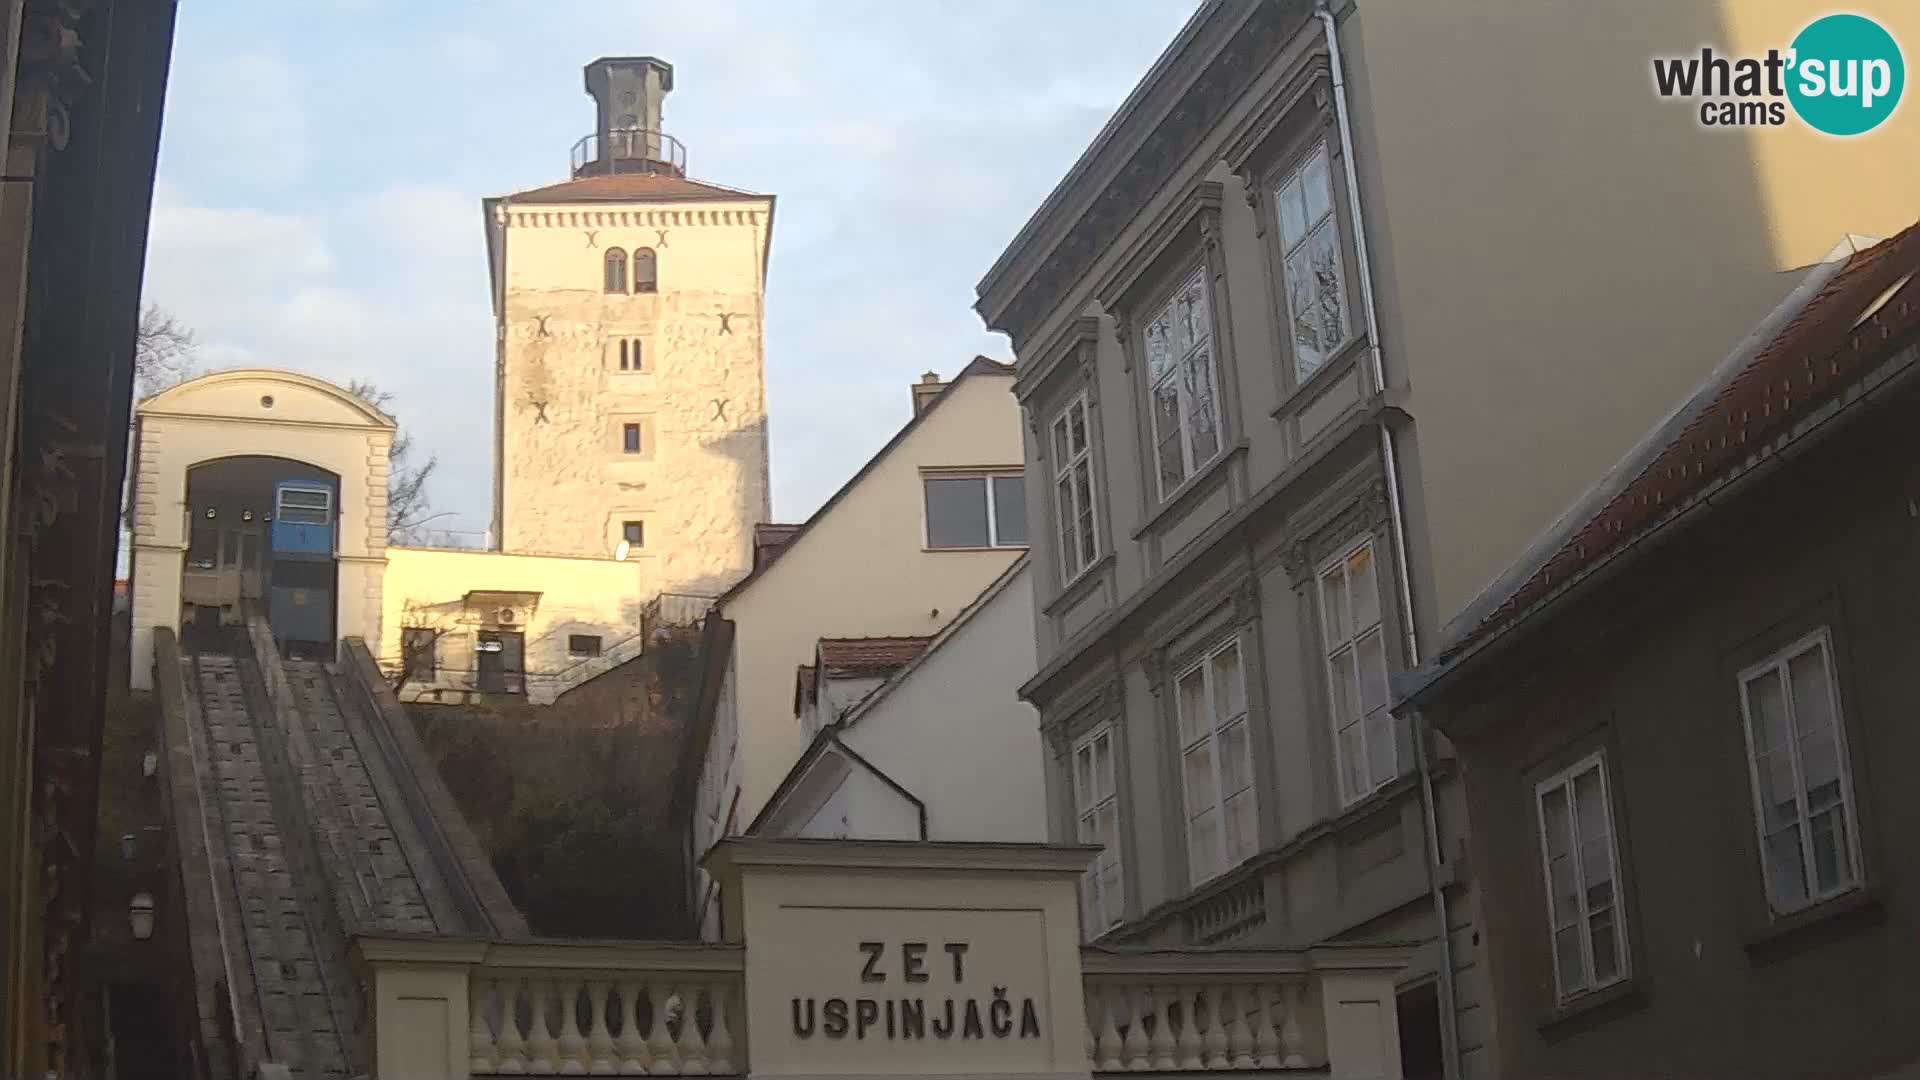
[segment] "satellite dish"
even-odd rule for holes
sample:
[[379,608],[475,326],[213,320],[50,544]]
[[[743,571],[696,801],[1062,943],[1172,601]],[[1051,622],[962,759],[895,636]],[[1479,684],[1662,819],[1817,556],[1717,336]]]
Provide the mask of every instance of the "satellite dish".
[[614,560],[623,562],[627,559],[630,553],[630,544],[627,540],[623,539],[617,545],[614,552]]

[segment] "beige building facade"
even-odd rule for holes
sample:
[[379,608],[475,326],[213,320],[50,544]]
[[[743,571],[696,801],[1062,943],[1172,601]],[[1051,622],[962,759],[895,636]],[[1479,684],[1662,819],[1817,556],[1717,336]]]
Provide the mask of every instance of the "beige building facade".
[[[652,58],[599,59],[586,68],[587,85],[599,104],[600,128],[575,148],[572,179],[485,202],[489,265],[498,333],[495,536],[504,550],[600,558],[617,552],[647,565],[649,588],[715,596],[749,569],[752,526],[771,514],[764,381],[764,293],[774,199],[686,178],[684,147],[657,128],[661,99],[672,86],[672,67]],[[620,127],[623,107],[654,118],[654,127]]]
[[[914,393],[916,413],[895,437],[752,574],[721,596],[708,620],[700,710],[684,771],[689,786],[691,856],[697,859],[722,838],[740,834],[751,823],[809,744],[794,707],[795,672],[813,661],[822,637],[932,636],[964,609],[1019,558],[1026,545],[1024,522],[988,518],[996,487],[1005,506],[1008,486],[1020,484],[1018,406],[1009,391],[1014,376],[1006,366],[979,357],[933,395]],[[695,885],[696,919],[716,933],[718,910],[713,880],[698,870]]]
[[[1799,127],[1705,130],[1693,105],[1657,97],[1652,57],[1783,48],[1818,11],[1789,2],[1568,4],[1206,2],[981,283],[980,313],[1014,340],[1024,416],[1033,529],[1039,672],[1022,690],[1042,714],[1054,839],[1102,842],[1118,862],[1119,901],[1104,913],[1103,942],[1296,947],[1327,940],[1424,940],[1398,986],[1410,1075],[1488,1076],[1483,928],[1464,851],[1467,821],[1450,749],[1389,712],[1388,674],[1415,664],[1439,627],[1800,279],[1800,270],[1858,234],[1888,235],[1920,214],[1918,114],[1907,108],[1870,136],[1838,141]],[[1864,4],[1903,41],[1920,39],[1909,4]],[[1088,828],[1087,809],[1116,807],[1118,843]]]
[[136,404],[130,499],[132,614],[130,681],[138,689],[153,689],[153,636],[157,627],[177,633],[197,619],[216,625],[241,625],[246,602],[266,608],[271,597],[271,533],[276,483],[291,478],[313,479],[315,489],[334,492],[327,557],[312,590],[313,605],[331,604],[324,640],[353,636],[380,641],[388,552],[387,506],[388,456],[396,425],[391,418],[337,386],[310,376],[270,369],[241,369],[214,373],[167,389]]

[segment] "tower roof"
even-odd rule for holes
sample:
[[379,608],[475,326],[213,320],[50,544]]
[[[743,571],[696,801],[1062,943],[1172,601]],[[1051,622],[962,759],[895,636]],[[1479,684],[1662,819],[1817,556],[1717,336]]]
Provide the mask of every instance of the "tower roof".
[[763,198],[759,193],[702,182],[663,172],[630,172],[586,176],[509,195],[505,198],[512,203],[559,203],[636,202]]

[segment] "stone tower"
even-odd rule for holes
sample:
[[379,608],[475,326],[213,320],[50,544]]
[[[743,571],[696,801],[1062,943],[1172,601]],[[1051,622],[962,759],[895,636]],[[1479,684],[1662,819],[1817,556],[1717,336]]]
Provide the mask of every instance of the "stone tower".
[[751,527],[770,516],[763,363],[763,297],[774,198],[688,179],[685,147],[660,128],[662,98],[673,88],[672,66],[650,57],[598,59],[585,67],[585,87],[596,103],[596,130],[573,146],[568,181],[484,201],[497,338],[494,536],[502,551],[636,559],[648,592],[718,593],[751,568]]

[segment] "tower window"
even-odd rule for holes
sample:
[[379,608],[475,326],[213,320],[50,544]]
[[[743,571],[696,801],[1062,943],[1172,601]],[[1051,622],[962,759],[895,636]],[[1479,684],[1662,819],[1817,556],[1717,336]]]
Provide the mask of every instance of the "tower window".
[[642,340],[638,338],[621,338],[618,343],[619,371],[640,371],[644,369]]
[[623,540],[632,548],[639,548],[644,546],[644,522],[639,520],[629,520],[623,522],[622,529]]
[[[627,255],[621,248],[609,248],[604,257],[604,291],[608,293],[625,293],[627,289]],[[652,255],[649,251],[649,263]]]
[[629,422],[623,425],[622,436],[622,447],[624,453],[637,454],[642,451],[641,430],[641,424]]
[[657,291],[657,262],[655,252],[650,248],[639,248],[634,251],[633,293],[653,293]]

